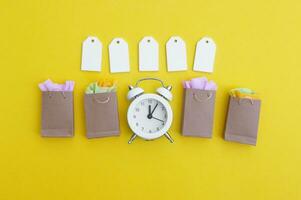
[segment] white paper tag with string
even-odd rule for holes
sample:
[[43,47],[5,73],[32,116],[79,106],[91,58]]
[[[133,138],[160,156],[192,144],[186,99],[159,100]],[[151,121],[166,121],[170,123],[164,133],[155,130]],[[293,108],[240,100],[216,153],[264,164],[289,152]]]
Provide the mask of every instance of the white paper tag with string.
[[111,73],[124,72],[129,72],[130,70],[129,58],[129,54],[128,45],[126,41],[121,38],[117,38],[113,39],[109,46],[109,51],[110,69]]
[[139,71],[158,71],[159,69],[159,46],[157,42],[153,37],[147,36],[142,39],[139,44]]
[[198,41],[196,48],[193,71],[194,70],[195,71],[209,72],[213,72],[214,67],[215,55],[216,49],[216,45],[212,38],[206,37],[205,37]]
[[90,36],[83,42],[82,47],[82,55],[81,70],[86,71],[101,71],[102,55],[102,44],[98,38],[93,36]]
[[169,71],[180,71],[187,70],[187,63],[186,46],[185,42],[180,37],[176,36],[174,36],[169,39],[166,45],[167,62],[168,70]]

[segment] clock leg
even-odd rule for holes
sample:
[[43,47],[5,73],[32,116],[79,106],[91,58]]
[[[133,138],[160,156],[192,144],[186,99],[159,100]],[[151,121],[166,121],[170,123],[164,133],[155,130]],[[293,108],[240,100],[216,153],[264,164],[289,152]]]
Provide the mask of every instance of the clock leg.
[[131,144],[133,141],[137,136],[136,134],[133,134],[128,142],[128,144]]
[[165,134],[164,134],[167,139],[172,143],[174,142],[172,138],[167,131]]

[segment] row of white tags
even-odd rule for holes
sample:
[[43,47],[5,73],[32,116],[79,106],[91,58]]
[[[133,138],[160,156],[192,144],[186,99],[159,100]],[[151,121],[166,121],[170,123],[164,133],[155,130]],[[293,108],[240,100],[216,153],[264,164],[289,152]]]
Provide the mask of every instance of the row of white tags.
[[[152,37],[149,36],[142,39],[139,44],[139,71],[159,71],[159,46],[157,41]],[[85,71],[101,71],[102,55],[102,42],[96,37],[89,36],[83,43],[82,50],[82,58],[81,69]],[[166,51],[168,71],[182,71],[187,70],[187,66],[186,45],[182,38],[175,36],[169,39],[166,44]],[[111,73],[124,72],[129,72],[130,68],[128,44],[123,38],[115,38],[109,45],[109,51],[110,69]],[[193,70],[207,72],[213,72],[216,47],[214,42],[211,38],[205,37],[197,42]]]

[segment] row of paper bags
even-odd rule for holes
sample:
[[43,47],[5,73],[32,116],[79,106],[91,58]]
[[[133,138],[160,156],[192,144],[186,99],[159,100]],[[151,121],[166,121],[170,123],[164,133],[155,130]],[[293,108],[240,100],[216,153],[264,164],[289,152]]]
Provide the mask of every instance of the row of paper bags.
[[[119,136],[120,132],[119,121],[118,107],[115,83],[99,83],[91,83],[88,87],[84,96],[84,103],[86,122],[86,134],[88,138],[95,138],[111,136]],[[74,134],[74,112],[73,95],[74,81],[72,88],[67,86],[68,80],[65,84],[59,85],[48,80],[39,85],[42,92],[42,121],[41,134],[45,137],[72,137]],[[245,91],[248,89],[236,89],[231,91],[230,96],[225,131],[225,140],[238,142],[247,144],[256,145],[257,139],[258,125],[261,100],[253,94],[253,91]],[[184,96],[182,124],[182,135],[185,136],[212,138],[212,131],[213,123],[216,92],[214,88],[208,89],[190,87],[184,84]]]

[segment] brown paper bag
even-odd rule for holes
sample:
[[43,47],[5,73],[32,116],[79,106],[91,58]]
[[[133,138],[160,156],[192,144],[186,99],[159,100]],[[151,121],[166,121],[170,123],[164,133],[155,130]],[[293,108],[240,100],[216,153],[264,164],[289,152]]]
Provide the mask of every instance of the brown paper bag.
[[85,95],[84,99],[86,119],[86,129],[87,133],[86,134],[88,138],[92,138],[112,136],[119,136],[120,131],[119,126],[118,106],[117,101],[117,97],[116,92],[107,92],[109,93],[86,94]]
[[211,90],[189,89],[185,89],[184,100],[184,106],[182,122],[182,132],[183,136],[203,137],[210,138],[212,137],[212,132],[214,112],[215,100],[216,91]]
[[225,140],[237,142],[247,144],[256,145],[257,139],[258,126],[260,109],[261,101],[259,100],[243,98],[236,98],[231,96],[230,98],[227,118],[225,132]]
[[50,91],[51,92],[42,92],[42,120],[41,135],[45,137],[72,137],[74,134],[74,121],[73,98],[73,92]]

